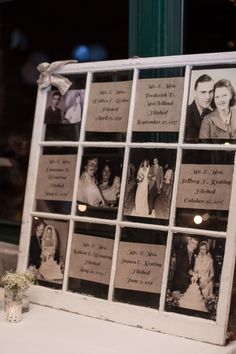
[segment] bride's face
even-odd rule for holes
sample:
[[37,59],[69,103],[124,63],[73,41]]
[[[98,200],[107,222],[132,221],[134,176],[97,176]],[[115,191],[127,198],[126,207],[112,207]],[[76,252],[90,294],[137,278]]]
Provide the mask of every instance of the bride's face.
[[50,239],[52,238],[52,229],[50,228],[48,228],[46,233],[46,237]]
[[206,255],[207,251],[207,249],[206,245],[202,245],[200,248],[200,252],[199,250],[200,255],[203,255],[201,256]]
[[230,108],[229,107],[231,96],[231,94],[227,87],[218,87],[220,88],[216,88],[214,98],[215,104],[218,110],[221,111],[226,111]]

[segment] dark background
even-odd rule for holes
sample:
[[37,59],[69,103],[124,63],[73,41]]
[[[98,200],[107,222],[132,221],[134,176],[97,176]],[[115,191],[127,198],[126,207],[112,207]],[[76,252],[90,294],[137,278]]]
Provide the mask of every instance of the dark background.
[[[125,59],[129,58],[129,19],[132,15],[129,11],[129,6],[134,3],[127,0],[120,0],[115,2],[110,0],[95,1],[87,0],[35,0],[31,1],[19,0],[0,0],[0,157],[10,158],[13,164],[13,168],[8,169],[0,167],[0,220],[10,220],[21,222],[21,215],[22,211],[30,145],[37,91],[37,81],[39,74],[36,68],[39,63],[70,59],[75,59],[75,49],[80,46],[79,61],[87,61]],[[228,51],[236,50],[236,0],[192,0],[184,0],[183,49],[183,54]],[[144,1],[146,6],[150,6],[155,0],[137,0],[137,4]],[[139,26],[142,16],[141,12],[137,20]],[[155,28],[158,32],[158,23]],[[146,17],[143,22],[147,21]]]
[[184,54],[205,53],[217,52],[234,51],[236,48],[236,0],[184,0],[184,11],[183,52]]

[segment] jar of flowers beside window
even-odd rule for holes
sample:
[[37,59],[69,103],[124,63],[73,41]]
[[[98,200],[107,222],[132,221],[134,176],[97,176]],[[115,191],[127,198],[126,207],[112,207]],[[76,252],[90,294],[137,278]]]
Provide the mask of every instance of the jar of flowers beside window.
[[1,283],[4,287],[4,306],[6,314],[6,317],[9,322],[18,322],[21,320],[22,306],[22,302],[26,295],[24,294],[29,287],[29,285],[35,283],[35,277],[31,271],[20,272],[12,271],[6,271],[1,280]]

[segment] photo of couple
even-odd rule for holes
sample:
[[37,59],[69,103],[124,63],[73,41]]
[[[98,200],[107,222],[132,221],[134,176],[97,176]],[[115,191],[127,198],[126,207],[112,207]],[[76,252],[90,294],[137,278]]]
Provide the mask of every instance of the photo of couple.
[[[95,154],[89,156],[85,153],[82,160],[82,165],[81,172],[78,184],[77,201],[79,209],[81,205],[89,206],[95,208],[117,208],[119,202],[121,182],[122,167],[123,161],[123,152],[121,157],[118,152],[112,149],[109,149],[109,153],[103,149],[98,158],[98,148]],[[113,151],[114,156],[111,155]]]
[[67,236],[68,228],[68,224],[64,222],[34,218],[32,229],[32,234],[30,242],[28,267],[34,274],[36,278],[40,283],[47,282],[62,284],[65,260],[67,237],[65,232]]
[[185,141],[188,142],[209,142],[208,139],[232,140],[236,138],[236,111],[235,107],[236,101],[236,94],[235,90],[236,84],[236,69],[213,69],[211,70],[196,70],[192,71],[190,92],[189,99],[189,104],[187,110],[186,118]]
[[166,304],[167,310],[174,311],[179,308],[191,310],[205,313],[205,317],[209,316],[209,318],[215,319],[216,313],[221,273],[224,253],[224,241],[220,239],[214,239],[203,237],[196,237],[193,235],[183,235],[181,236],[175,236],[173,241],[169,272],[168,287],[166,298]]
[[174,178],[174,171],[176,151],[151,149],[135,149],[131,150],[130,162],[128,168],[124,208],[124,214],[139,217],[147,217],[164,219],[168,219]]
[[45,111],[44,124],[80,124],[81,122],[83,103],[84,99],[84,95],[85,89],[80,89],[76,90],[69,90],[63,97],[59,91],[52,91],[48,92],[47,107]]

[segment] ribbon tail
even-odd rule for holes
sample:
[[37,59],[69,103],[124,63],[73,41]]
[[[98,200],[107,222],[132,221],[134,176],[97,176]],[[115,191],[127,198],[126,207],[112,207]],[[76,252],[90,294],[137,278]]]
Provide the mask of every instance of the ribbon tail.
[[60,75],[56,74],[51,74],[50,80],[50,84],[58,88],[58,89],[63,96],[68,90],[72,84],[72,82],[68,79]]
[[48,75],[47,76],[46,78],[45,75],[43,77],[42,73],[40,77],[37,81],[38,87],[41,89],[47,88],[50,84],[50,79]]

